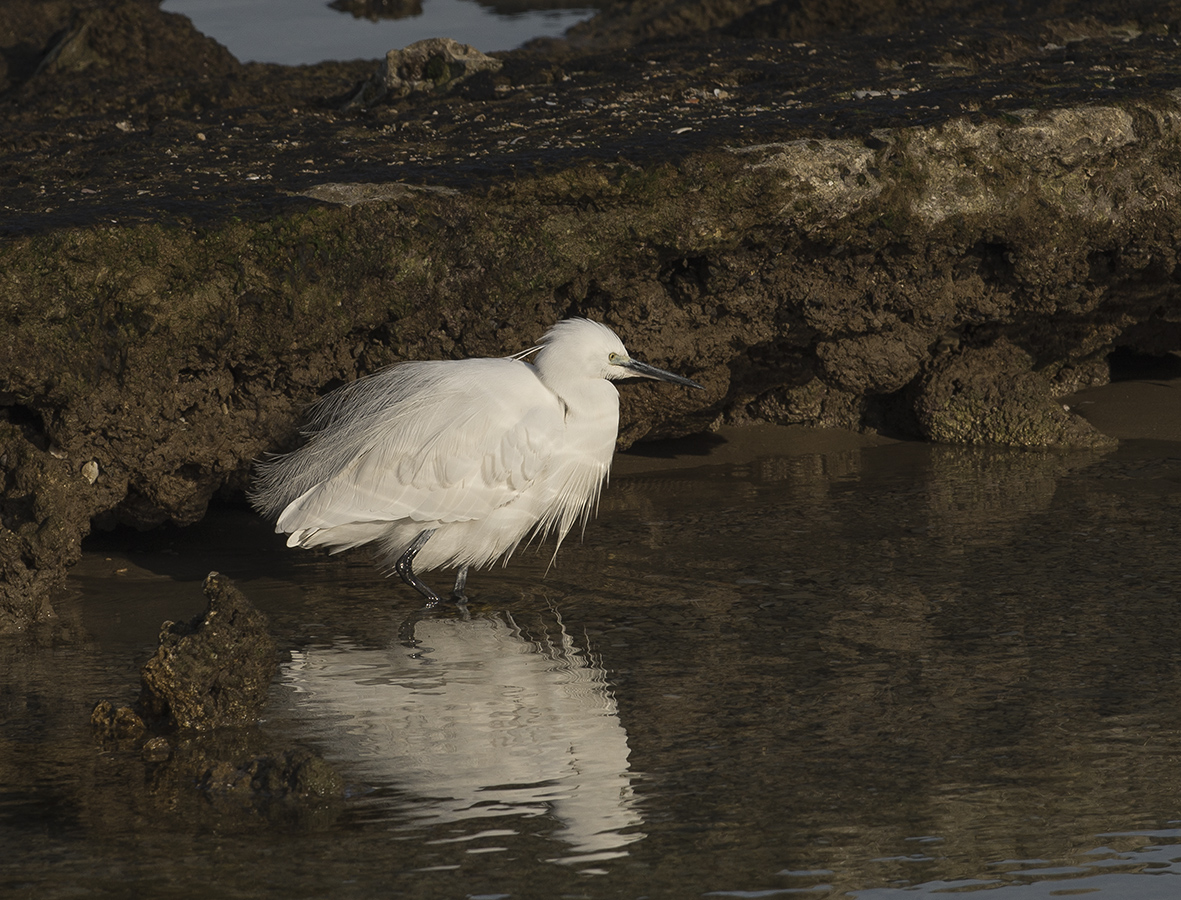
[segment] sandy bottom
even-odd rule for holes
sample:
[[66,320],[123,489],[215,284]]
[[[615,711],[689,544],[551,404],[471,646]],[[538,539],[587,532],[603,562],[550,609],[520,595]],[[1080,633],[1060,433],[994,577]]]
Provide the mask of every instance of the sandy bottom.
[[1085,390],[1065,398],[1063,402],[1104,433],[1121,440],[1138,439],[1181,441],[1181,378],[1119,381],[1102,387]]

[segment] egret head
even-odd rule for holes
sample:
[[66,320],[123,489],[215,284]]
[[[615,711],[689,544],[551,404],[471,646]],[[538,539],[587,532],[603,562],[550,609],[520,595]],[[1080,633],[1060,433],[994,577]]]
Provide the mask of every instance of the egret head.
[[616,380],[643,378],[665,381],[701,389],[702,386],[686,378],[638,361],[632,358],[617,335],[605,325],[586,319],[577,318],[559,321],[543,337],[535,362],[543,380],[575,378]]

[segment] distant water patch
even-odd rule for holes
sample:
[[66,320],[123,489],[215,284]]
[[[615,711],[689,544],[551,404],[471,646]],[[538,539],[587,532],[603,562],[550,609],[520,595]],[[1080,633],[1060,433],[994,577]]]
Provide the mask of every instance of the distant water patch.
[[402,18],[366,17],[330,7],[325,0],[164,0],[162,10],[188,16],[198,30],[227,47],[240,61],[280,63],[289,65],[308,64],[329,60],[378,59],[391,50],[431,37],[449,37],[487,52],[512,49],[535,37],[556,37],[596,12],[589,4],[576,8],[559,8],[563,0],[541,0],[533,4],[549,8],[524,9],[525,4],[487,6],[468,0],[424,0],[402,4]]

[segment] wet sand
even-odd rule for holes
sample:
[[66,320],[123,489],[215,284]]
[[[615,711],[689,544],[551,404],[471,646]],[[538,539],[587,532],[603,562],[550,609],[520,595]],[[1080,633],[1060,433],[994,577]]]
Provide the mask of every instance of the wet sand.
[[1086,390],[1067,397],[1063,401],[1104,433],[1121,440],[1138,439],[1181,441],[1181,378],[1160,378],[1162,379],[1120,381],[1102,387]]

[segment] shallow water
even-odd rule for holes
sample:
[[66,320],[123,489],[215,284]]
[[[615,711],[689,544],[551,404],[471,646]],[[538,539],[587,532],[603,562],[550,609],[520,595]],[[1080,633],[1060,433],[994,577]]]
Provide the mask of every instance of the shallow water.
[[[987,889],[998,900],[1074,895],[1143,900],[1181,895],[1181,624],[1178,619],[1181,442],[1127,441],[1110,453],[1058,454],[921,446],[777,429],[722,444],[678,445],[676,458],[624,457],[582,544],[572,538],[548,573],[549,553],[524,552],[506,568],[472,574],[470,616],[421,614],[415,594],[377,574],[365,557],[331,558],[290,551],[245,511],[221,510],[195,528],[94,542],[60,605],[61,628],[1,642],[0,890],[5,896],[320,897],[916,897]],[[347,800],[313,809],[210,798],[168,777],[132,750],[100,749],[86,723],[96,700],[130,703],[161,622],[202,611],[201,580],[210,569],[229,575],[268,617],[284,658],[259,739],[320,752],[349,783]]]
[[163,0],[162,10],[187,15],[197,29],[218,41],[243,62],[263,62],[290,65],[310,64],[328,60],[381,59],[387,52],[427,38],[449,37],[485,52],[513,49],[534,38],[558,36],[595,13],[596,0],[569,9],[563,0],[524,0],[504,4],[510,11],[502,12],[492,3],[478,3],[474,0],[422,0],[418,14],[374,21],[328,7],[328,0]]

